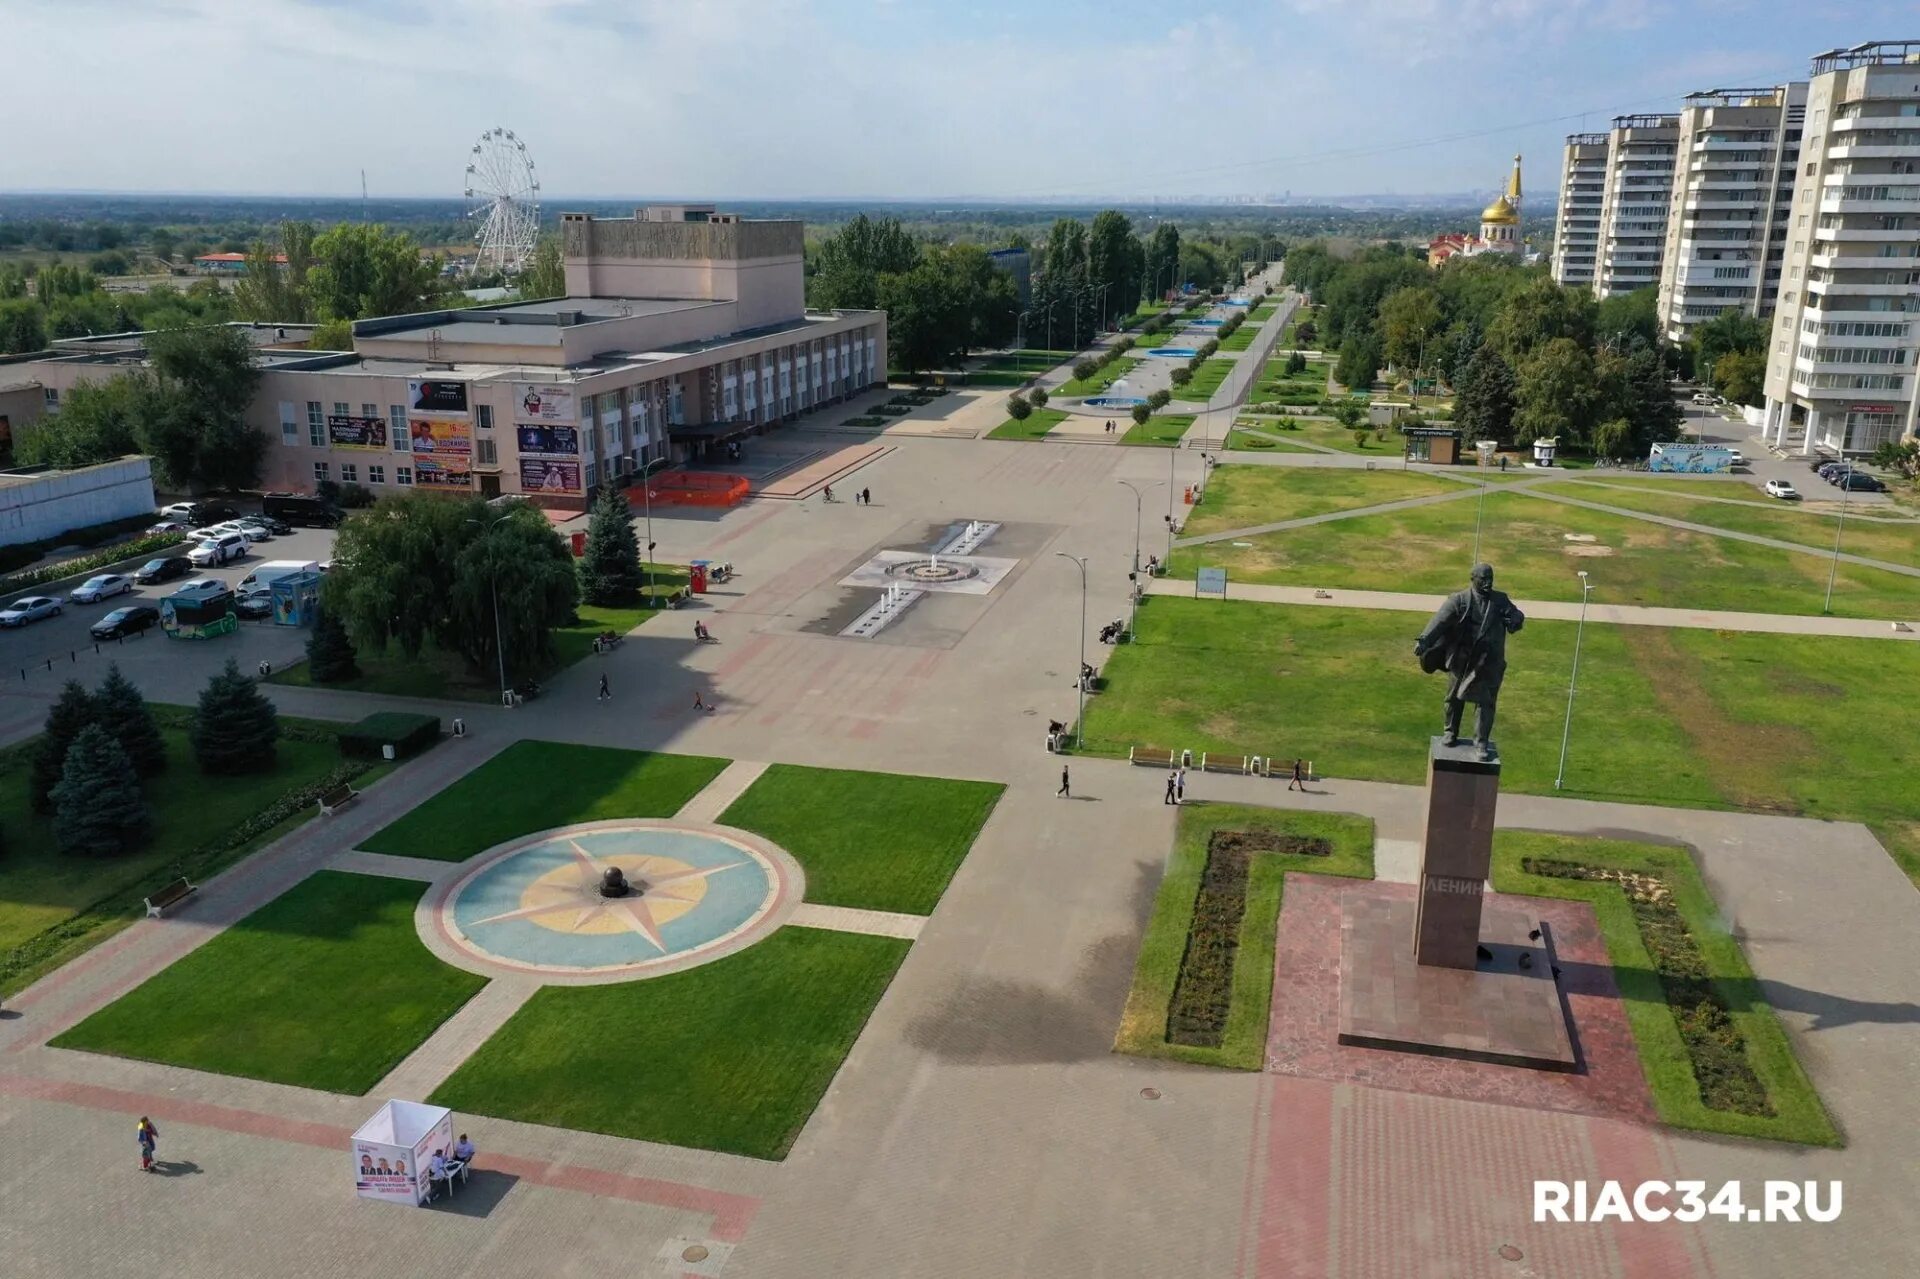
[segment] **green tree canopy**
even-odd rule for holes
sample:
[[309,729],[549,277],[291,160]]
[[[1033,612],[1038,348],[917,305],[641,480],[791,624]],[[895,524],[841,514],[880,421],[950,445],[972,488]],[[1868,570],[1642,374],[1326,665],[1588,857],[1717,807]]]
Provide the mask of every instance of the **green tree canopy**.
[[1464,441],[1493,440],[1504,446],[1514,443],[1513,425],[1516,402],[1516,380],[1512,369],[1490,345],[1482,344],[1467,363],[1455,382],[1454,421],[1462,431]]
[[52,811],[51,791],[60,778],[69,748],[85,729],[98,721],[98,708],[92,694],[77,680],[69,679],[63,685],[59,696],[50,710],[39,739],[34,743],[29,782],[31,802],[35,810],[43,813]]
[[1716,390],[1732,402],[1745,405],[1758,405],[1764,400],[1764,383],[1768,359],[1766,353],[1760,350],[1742,351],[1734,350],[1721,355],[1712,366],[1713,382]]
[[52,789],[55,835],[63,853],[107,857],[134,849],[145,840],[151,819],[131,760],[111,734],[98,724],[83,728],[67,752],[58,784]]
[[541,237],[518,282],[520,295],[530,299],[563,297],[567,294],[562,247],[558,236],[548,235]]
[[148,777],[164,771],[167,762],[164,738],[150,708],[137,688],[120,672],[117,663],[111,663],[107,675],[96,692],[94,701],[95,721],[119,743],[139,776]]
[[1571,337],[1556,337],[1535,349],[1518,371],[1516,438],[1523,442],[1542,437],[1558,439],[1562,447],[1575,448],[1590,444],[1594,413],[1600,399],[1593,358],[1586,347]]
[[307,285],[316,317],[352,319],[421,311],[439,299],[442,293],[435,261],[424,257],[411,235],[375,224],[338,223],[312,240],[313,265],[307,273]]
[[637,538],[632,523],[632,512],[624,492],[611,484],[602,484],[595,497],[583,558],[579,565],[582,599],[593,605],[630,605],[637,597],[642,584],[642,572]]
[[1440,297],[1434,289],[1422,286],[1405,286],[1386,296],[1380,305],[1379,314],[1385,361],[1402,370],[1417,370],[1422,367],[1428,344],[1438,332],[1443,320]]
[[354,647],[344,625],[335,610],[320,608],[306,646],[309,677],[317,684],[337,683],[353,679],[359,674]]
[[1768,336],[1768,324],[1736,307],[1723,310],[1716,316],[1696,326],[1689,337],[1689,347],[1693,377],[1703,381],[1713,375],[1722,356],[1731,353],[1765,353]]
[[223,670],[212,677],[200,696],[189,737],[200,768],[209,774],[228,775],[265,771],[273,767],[279,728],[274,705],[258,692],[256,680],[241,673],[234,658],[228,659]]

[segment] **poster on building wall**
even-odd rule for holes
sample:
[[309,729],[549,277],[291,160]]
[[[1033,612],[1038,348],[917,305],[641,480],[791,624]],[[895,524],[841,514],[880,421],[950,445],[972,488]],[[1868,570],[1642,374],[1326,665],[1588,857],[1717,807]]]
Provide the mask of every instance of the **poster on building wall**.
[[472,454],[472,433],[469,424],[463,421],[416,418],[409,418],[408,425],[412,452],[419,455],[464,457]]
[[578,421],[573,389],[569,385],[525,384],[516,387],[518,402],[516,421],[534,423],[573,423]]
[[516,427],[518,451],[523,455],[573,457],[579,454],[578,428],[571,426],[534,426],[521,424]]
[[388,446],[386,418],[330,415],[327,419],[329,438],[332,447],[347,449],[385,450]]
[[408,380],[408,416],[451,417],[465,417],[469,412],[467,383],[461,381],[439,380]]
[[527,493],[576,494],[582,492],[580,463],[576,462],[547,460],[522,457],[519,462],[521,491]]
[[468,459],[464,457],[415,457],[414,462],[414,479],[416,486],[429,487],[471,487],[472,482]]

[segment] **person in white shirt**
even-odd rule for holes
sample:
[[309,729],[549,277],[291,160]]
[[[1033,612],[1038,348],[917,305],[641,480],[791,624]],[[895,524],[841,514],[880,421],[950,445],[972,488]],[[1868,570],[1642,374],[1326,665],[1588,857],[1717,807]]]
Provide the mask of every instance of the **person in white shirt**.
[[459,1138],[454,1149],[454,1158],[464,1164],[471,1163],[476,1153],[475,1148],[469,1140],[467,1135],[463,1133]]
[[446,1162],[443,1149],[436,1149],[432,1157],[430,1165],[430,1177],[435,1180],[444,1180],[446,1176]]

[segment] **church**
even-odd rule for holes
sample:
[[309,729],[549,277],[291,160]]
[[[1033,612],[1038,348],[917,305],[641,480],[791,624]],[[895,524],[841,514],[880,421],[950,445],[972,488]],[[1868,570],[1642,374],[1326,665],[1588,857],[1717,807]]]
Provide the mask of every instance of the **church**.
[[1521,205],[1522,199],[1521,156],[1516,154],[1505,193],[1486,206],[1481,215],[1478,236],[1457,233],[1442,234],[1429,242],[1427,259],[1430,267],[1437,267],[1450,258],[1475,256],[1485,253],[1504,253],[1525,258],[1525,245],[1521,235]]

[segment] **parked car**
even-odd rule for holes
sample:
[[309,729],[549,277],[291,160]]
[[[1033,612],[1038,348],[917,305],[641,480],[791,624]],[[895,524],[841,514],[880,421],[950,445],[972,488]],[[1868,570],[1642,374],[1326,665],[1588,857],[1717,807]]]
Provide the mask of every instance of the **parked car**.
[[195,567],[218,566],[244,557],[248,550],[248,542],[242,534],[229,531],[202,543],[191,551],[188,558]]
[[273,607],[273,593],[271,587],[257,587],[237,593],[235,600],[235,612],[243,618],[263,618],[271,616]]
[[214,534],[235,534],[241,536],[250,542],[254,540],[255,532],[239,520],[223,521],[209,527]]
[[92,577],[69,593],[70,600],[77,603],[92,603],[133,590],[133,582],[127,577],[120,574],[104,574]]
[[1793,485],[1783,480],[1775,479],[1767,480],[1763,487],[1766,494],[1775,498],[1785,500],[1798,500],[1801,495]]
[[342,514],[336,507],[316,496],[268,491],[262,498],[263,512],[268,516],[302,526],[325,528],[337,526]]
[[1823,479],[1832,482],[1835,475],[1851,469],[1850,464],[1840,461],[1827,461],[1816,467],[1816,473]]
[[211,500],[193,503],[189,517],[191,523],[206,525],[237,518],[240,512],[228,502]]
[[229,589],[226,584],[217,578],[203,577],[184,583],[172,593],[176,596],[208,596],[226,593]]
[[1711,406],[1714,402],[1715,396],[1705,391],[1697,391],[1691,397],[1691,403],[1697,406]]
[[187,528],[186,524],[176,519],[169,519],[160,521],[149,527],[146,531],[148,535],[154,535],[175,532],[185,532]]
[[171,521],[178,521],[183,524],[192,522],[195,504],[188,502],[181,502],[171,504],[160,509],[157,513],[161,519]]
[[1731,467],[1741,467],[1747,465],[1747,460],[1743,454],[1738,448],[1729,449],[1729,462]]
[[184,556],[168,556],[147,561],[133,576],[137,583],[150,584],[168,581],[186,575],[193,567],[191,561]]
[[0,626],[16,628],[46,617],[59,616],[64,608],[56,598],[42,596],[28,596],[17,600],[0,612]]
[[1835,481],[1843,491],[1854,492],[1884,492],[1886,486],[1877,478],[1864,472],[1855,470],[1848,472]]
[[96,640],[108,640],[145,631],[157,623],[160,617],[159,611],[154,607],[145,605],[132,605],[115,609],[102,617],[90,627],[90,633]]
[[241,516],[238,522],[245,526],[262,528],[274,536],[284,536],[293,532],[293,526],[281,519],[265,514]]

